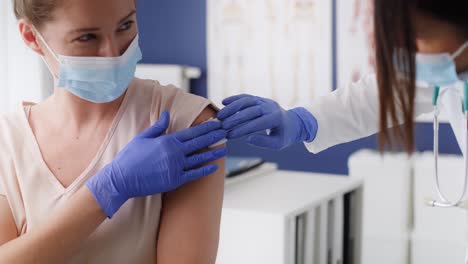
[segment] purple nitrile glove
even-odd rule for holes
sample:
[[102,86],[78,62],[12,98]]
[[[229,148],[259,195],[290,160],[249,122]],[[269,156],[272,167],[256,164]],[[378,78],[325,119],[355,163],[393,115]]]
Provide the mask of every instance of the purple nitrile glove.
[[318,127],[317,121],[313,115],[303,107],[295,108],[291,110],[285,110],[277,103],[273,100],[250,95],[239,95],[225,99],[222,103],[226,106],[218,114],[218,119],[223,121],[223,129],[229,130],[228,139],[234,139],[249,135],[247,142],[253,145],[264,148],[279,150],[301,142],[312,142],[315,138],[317,133]]
[[221,122],[208,122],[171,134],[163,135],[169,126],[169,113],[164,111],[158,121],[151,127],[137,136],[119,153],[115,159],[102,170],[88,180],[86,184],[105,213],[110,219],[122,205],[130,198],[147,196],[171,191],[189,182],[214,173],[218,168],[215,164],[203,166],[203,164],[220,159],[226,155],[226,147],[201,153],[197,152],[225,138],[227,132],[221,128]]

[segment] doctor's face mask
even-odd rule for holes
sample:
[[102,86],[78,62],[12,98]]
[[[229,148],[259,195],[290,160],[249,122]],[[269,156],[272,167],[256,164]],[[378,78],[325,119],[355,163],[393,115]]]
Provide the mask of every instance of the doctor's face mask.
[[443,86],[452,85],[460,81],[461,81],[457,73],[455,60],[466,50],[468,49],[468,39],[459,49],[452,54],[448,53],[431,54],[417,53],[416,56],[416,80],[419,81],[425,82],[429,84],[442,87]]

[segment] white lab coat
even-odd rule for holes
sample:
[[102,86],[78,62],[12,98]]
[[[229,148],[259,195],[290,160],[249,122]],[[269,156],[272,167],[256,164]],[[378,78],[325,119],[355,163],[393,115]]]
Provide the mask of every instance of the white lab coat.
[[[364,77],[358,82],[349,84],[349,86],[340,88],[329,94],[316,99],[308,108],[317,120],[318,124],[318,129],[316,137],[314,141],[310,143],[306,143],[306,146],[310,152],[317,153],[335,145],[348,142],[377,133],[379,128],[379,105],[377,79],[375,73]],[[418,85],[416,90],[415,107],[415,115],[416,117],[422,114],[433,112],[432,99],[433,89],[427,86]]]
[[[375,75],[368,75],[357,82],[351,84],[347,87],[341,88],[332,93],[315,100],[309,108],[312,114],[316,117],[318,124],[318,131],[315,140],[310,143],[306,143],[306,146],[310,152],[316,153],[338,144],[348,142],[374,134],[378,132],[379,116],[379,105],[377,79]],[[418,83],[416,91],[415,106],[415,117],[427,113],[431,113],[433,110],[432,102],[433,88]],[[454,105],[454,99],[446,96],[447,100],[442,99],[442,105],[449,109]],[[450,120],[452,128],[466,125],[462,115],[462,124],[456,124],[457,118]],[[468,81],[468,72],[459,75],[460,79]],[[468,263],[468,250],[467,250],[465,262],[463,263]],[[465,133],[464,128],[458,130]],[[457,139],[460,145],[460,136]],[[454,131],[457,137],[457,131]]]

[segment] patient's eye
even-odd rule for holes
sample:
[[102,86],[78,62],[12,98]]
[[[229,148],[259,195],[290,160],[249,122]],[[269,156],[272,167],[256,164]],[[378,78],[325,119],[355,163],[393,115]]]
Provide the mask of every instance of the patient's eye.
[[133,24],[134,24],[134,21],[128,21],[126,22],[119,27],[118,32],[126,31],[127,30],[131,29]]
[[88,33],[90,34],[85,34],[76,39],[75,40],[79,42],[88,42],[92,40],[96,39],[96,35],[94,34]]

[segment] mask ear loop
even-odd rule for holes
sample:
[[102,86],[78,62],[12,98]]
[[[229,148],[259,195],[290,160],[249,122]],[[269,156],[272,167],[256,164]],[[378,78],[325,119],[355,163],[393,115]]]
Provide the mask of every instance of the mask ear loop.
[[468,41],[466,41],[458,50],[454,52],[451,56],[452,59],[455,59],[463,53],[466,48],[468,48]]
[[[60,63],[60,61],[58,57],[53,50],[52,50],[38,30],[34,28],[34,30],[39,39],[42,41],[44,45],[47,49],[52,55],[56,60],[56,61]],[[41,56],[41,58],[46,65],[50,72],[53,76],[56,82],[57,79],[58,81],[58,75],[54,73],[51,66],[50,65],[47,61],[44,56]]]

